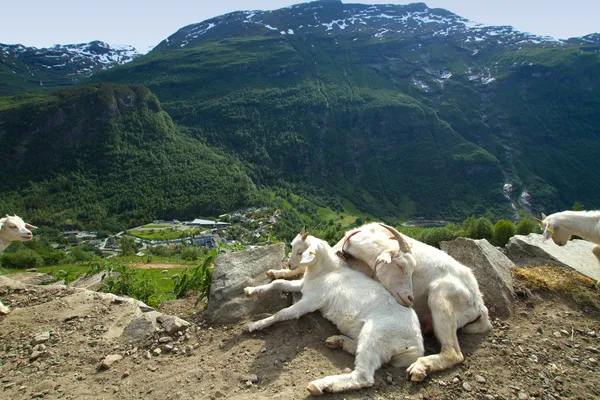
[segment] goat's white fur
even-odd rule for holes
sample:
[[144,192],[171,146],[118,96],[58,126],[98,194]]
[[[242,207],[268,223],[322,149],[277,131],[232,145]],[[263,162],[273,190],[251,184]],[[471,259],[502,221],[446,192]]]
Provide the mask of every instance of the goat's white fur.
[[[460,349],[456,332],[458,328],[463,328],[463,332],[472,333],[485,333],[492,329],[488,314],[488,310],[484,303],[476,278],[469,268],[461,264],[446,253],[436,248],[415,240],[405,235],[400,234],[407,242],[416,261],[416,265],[412,274],[413,306],[419,317],[424,332],[433,331],[441,345],[441,353],[420,358],[406,370],[413,381],[423,381],[429,373],[442,370],[462,362],[464,358]],[[348,264],[352,267],[364,271],[360,261],[364,261],[372,268],[376,259],[382,252],[397,248],[398,244],[389,238],[390,232],[379,224],[375,223],[357,228],[367,233],[361,238],[358,233],[349,239],[346,252],[357,258]],[[285,279],[285,270],[276,271],[272,270],[267,275]],[[384,280],[389,278],[380,276],[394,269],[376,270],[379,280]],[[343,244],[351,231],[332,248],[340,251]],[[381,239],[381,235],[386,235],[388,239]],[[355,241],[358,235],[361,240]],[[371,232],[373,239],[369,240]],[[409,279],[408,274],[404,275]]]
[[276,322],[296,318],[319,309],[323,316],[335,324],[343,335],[332,336],[325,341],[328,347],[339,348],[356,355],[355,368],[351,373],[331,376],[316,380],[310,383],[307,388],[312,395],[319,395],[325,392],[336,392],[373,386],[374,380],[374,373],[383,364],[389,362],[396,366],[408,366],[423,354],[423,341],[417,315],[412,309],[400,306],[390,294],[378,283],[363,274],[348,267],[344,261],[338,258],[326,242],[304,233],[297,236],[292,243],[292,253],[290,257],[290,267],[305,266],[304,278],[294,281],[276,280],[267,285],[244,288],[246,295],[251,297],[272,290],[279,290],[302,293],[302,298],[292,306],[282,310],[270,317],[248,324],[249,331],[261,330]]
[[[25,222],[19,217],[15,215],[11,216],[5,215],[6,216],[0,219],[0,252],[1,254],[12,241],[25,241],[30,240],[33,236],[30,229],[36,229],[36,227]],[[9,308],[5,306],[0,302],[0,314],[9,314]]]
[[556,245],[565,246],[572,236],[576,235],[590,242],[597,244],[592,251],[600,263],[600,211],[562,211],[547,216],[542,213],[542,220],[537,219],[543,232],[543,240],[552,239]]

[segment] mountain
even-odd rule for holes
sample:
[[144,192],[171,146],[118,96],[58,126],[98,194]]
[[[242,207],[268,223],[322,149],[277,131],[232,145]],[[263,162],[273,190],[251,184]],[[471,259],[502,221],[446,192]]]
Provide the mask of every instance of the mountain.
[[[432,9],[421,3],[402,5],[343,4],[338,1],[315,1],[272,11],[239,11],[181,28],[149,53],[128,63],[93,75],[88,81],[147,86],[185,137],[232,158],[251,184],[298,194],[316,204],[339,211],[348,204],[387,221],[411,218],[462,219],[472,214],[510,218],[570,208],[576,200],[589,208],[600,207],[600,181],[592,178],[600,167],[600,113],[600,57],[596,34],[561,41],[518,31],[508,26],[482,26],[442,9]],[[20,97],[4,100],[14,109],[13,119],[30,109],[19,108]],[[0,133],[0,146],[18,153],[21,147],[14,142],[7,143]],[[213,209],[227,211],[225,203]]]
[[135,85],[96,84],[74,89],[66,89],[53,93],[18,97],[19,101],[0,103],[0,145],[5,150],[0,162],[0,179],[1,185],[0,210],[27,211],[28,216],[43,225],[56,226],[74,225],[116,231],[124,227],[169,215],[175,218],[192,218],[198,215],[213,215],[221,210],[237,208],[252,201],[257,192],[239,161],[188,136],[179,130],[154,96],[147,88]]
[[140,56],[136,49],[131,46],[112,46],[99,40],[88,43],[61,45],[55,45],[49,48],[43,48],[27,47],[19,44],[15,45],[0,44],[0,95],[12,95],[36,88],[51,89],[78,84],[95,73],[129,62]]

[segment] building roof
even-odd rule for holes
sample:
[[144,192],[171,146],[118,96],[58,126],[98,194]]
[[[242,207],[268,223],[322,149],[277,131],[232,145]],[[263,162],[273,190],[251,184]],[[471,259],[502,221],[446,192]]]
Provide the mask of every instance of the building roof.
[[216,223],[215,221],[200,219],[194,219],[193,221],[189,222],[189,224],[200,225],[215,225]]

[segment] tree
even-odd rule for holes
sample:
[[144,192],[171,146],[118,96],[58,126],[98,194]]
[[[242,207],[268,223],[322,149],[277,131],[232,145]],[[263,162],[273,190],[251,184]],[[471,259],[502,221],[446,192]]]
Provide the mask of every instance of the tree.
[[581,203],[577,201],[576,200],[572,207],[572,210],[575,211],[583,211],[584,209],[584,205]]
[[136,253],[136,245],[135,240],[126,236],[122,236],[120,240],[121,253],[123,256],[132,255]]

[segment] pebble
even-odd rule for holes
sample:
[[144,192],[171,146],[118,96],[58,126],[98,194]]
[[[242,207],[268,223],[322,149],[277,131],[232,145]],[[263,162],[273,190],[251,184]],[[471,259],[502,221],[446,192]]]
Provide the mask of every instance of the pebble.
[[596,354],[600,352],[599,351],[597,348],[589,346],[590,347],[586,347],[585,350],[589,351]]
[[145,352],[143,357],[146,359],[151,359],[152,357],[151,353],[149,352],[151,351],[147,351]]
[[529,399],[529,395],[526,393],[522,391],[519,391],[518,394],[518,399],[521,400],[527,400]]
[[123,357],[122,355],[118,354],[112,354],[114,355],[109,355],[105,357],[101,364],[101,367],[105,369],[110,369],[114,363],[120,361]]
[[44,332],[42,333],[37,335],[32,339],[31,343],[32,345],[36,345],[42,343],[44,343],[50,339],[50,332]]
[[124,373],[123,371],[122,378],[126,378],[130,376],[130,373],[127,371],[125,371]]
[[552,333],[554,334],[553,335],[558,338],[562,337],[562,336],[561,332],[556,331]]
[[40,351],[36,351],[38,350],[34,351],[33,351],[29,358],[30,361],[34,361],[38,359],[43,353]]
[[243,377],[242,380],[244,381],[248,381],[252,383],[253,384],[255,384],[259,382],[259,379],[257,375],[253,374],[252,375],[248,375]]
[[486,379],[483,376],[479,375],[475,375],[475,378],[476,382],[481,383],[486,383]]
[[156,355],[160,355],[162,352],[163,351],[159,348],[155,348],[153,351],[154,354]]
[[453,378],[452,382],[455,384],[459,383],[460,381],[461,380],[457,377]]
[[462,386],[465,391],[471,391],[472,389],[471,385],[467,382],[464,382]]

